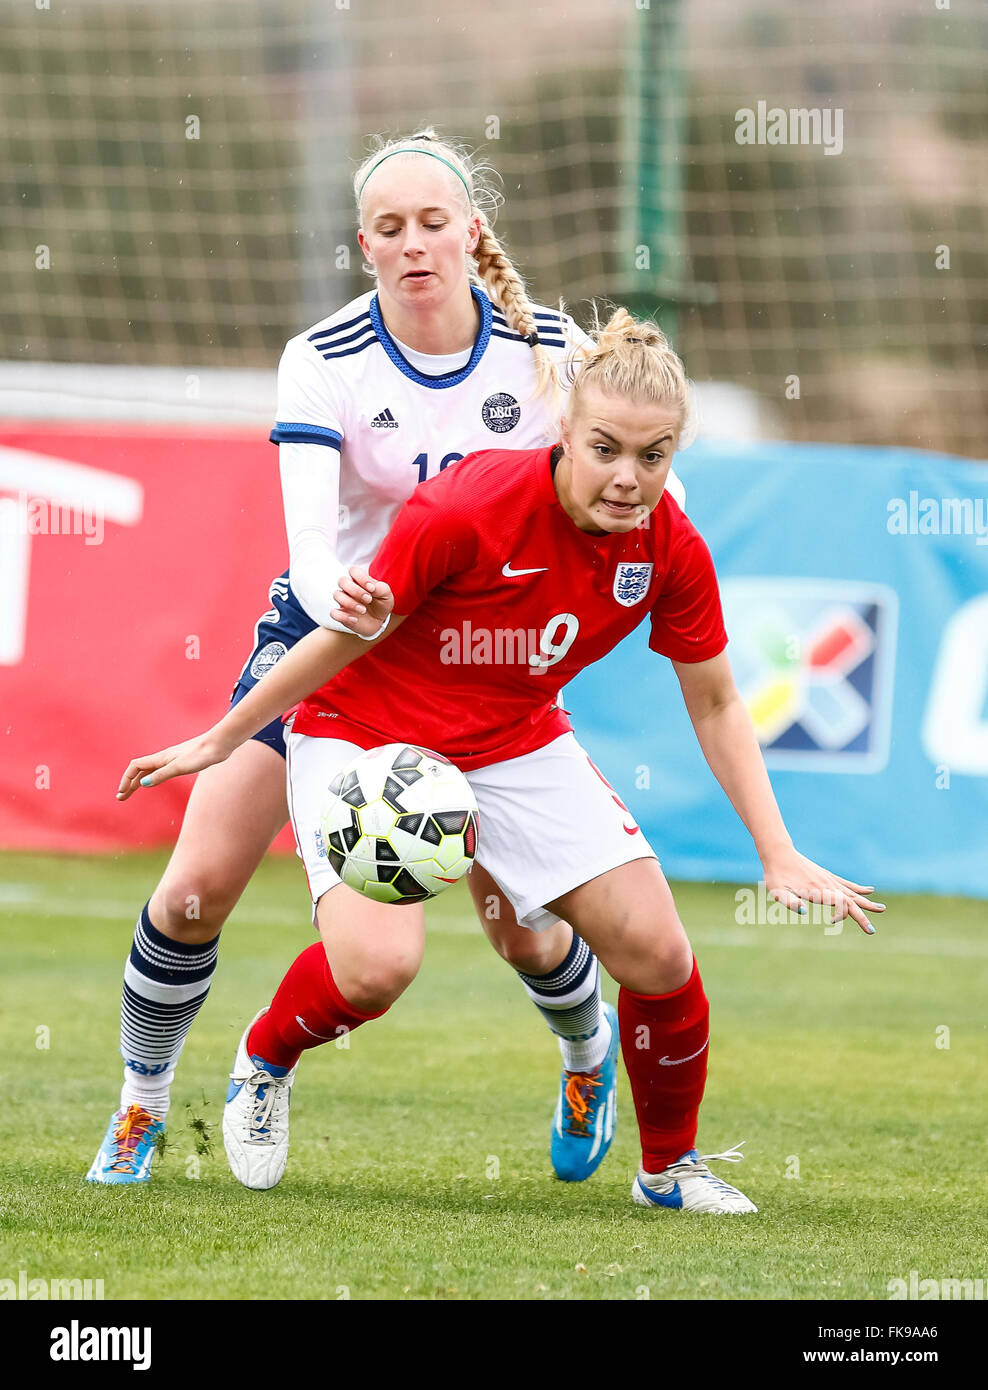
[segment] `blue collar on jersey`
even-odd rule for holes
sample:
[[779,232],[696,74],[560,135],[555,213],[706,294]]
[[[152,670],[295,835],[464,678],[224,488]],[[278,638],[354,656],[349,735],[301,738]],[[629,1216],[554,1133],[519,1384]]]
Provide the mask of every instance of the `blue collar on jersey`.
[[433,376],[422,373],[405,358],[387,330],[380,312],[378,294],[374,294],[369,306],[371,324],[380,343],[395,366],[416,384],[435,389],[444,389],[457,385],[469,376],[482,358],[490,340],[492,329],[492,307],[490,298],[477,287],[471,284],[471,293],[480,310],[481,324],[469,359],[463,367],[455,371]]

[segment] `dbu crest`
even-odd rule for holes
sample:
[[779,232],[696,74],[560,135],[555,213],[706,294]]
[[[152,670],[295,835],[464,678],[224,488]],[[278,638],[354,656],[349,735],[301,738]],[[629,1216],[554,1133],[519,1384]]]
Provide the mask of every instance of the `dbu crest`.
[[617,567],[613,588],[613,597],[623,606],[632,607],[645,597],[650,584],[653,568],[651,563],[620,562]]
[[271,641],[264,646],[254,657],[250,667],[250,676],[258,680],[266,674],[287,653],[287,648],[285,644],[279,641]]

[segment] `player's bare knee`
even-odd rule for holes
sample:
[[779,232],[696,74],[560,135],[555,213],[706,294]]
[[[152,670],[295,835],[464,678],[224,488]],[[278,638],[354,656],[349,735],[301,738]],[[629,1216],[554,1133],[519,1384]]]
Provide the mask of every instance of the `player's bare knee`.
[[629,977],[628,984],[635,992],[646,994],[664,994],[673,992],[687,983],[690,977],[692,966],[692,953],[684,933],[681,938],[670,941],[650,943],[647,948],[629,954],[624,968]]
[[504,961],[517,971],[536,976],[550,973],[561,963],[570,947],[572,940],[572,930],[566,923],[559,921],[549,928],[537,933],[519,924],[512,908],[506,898],[500,898],[501,910],[495,918],[482,917],[485,932],[491,944]]
[[416,976],[420,963],[419,952],[396,951],[389,954],[349,961],[344,969],[334,972],[342,977],[337,981],[347,1002],[360,1013],[373,1013],[386,1009],[397,1000]]
[[196,943],[212,939],[219,933],[236,903],[238,895],[230,891],[227,887],[199,874],[189,874],[167,879],[160,885],[151,901],[149,912],[153,925],[166,936],[189,943]]
[[484,922],[485,932],[494,950],[506,961],[514,965],[516,956],[524,955],[524,947],[517,937],[524,929],[520,929],[512,914],[509,923],[501,920]]
[[517,971],[536,976],[549,973],[553,968],[554,964],[536,944],[530,945],[511,938],[506,938],[499,942],[493,942],[495,948],[504,961]]
[[571,929],[563,923],[558,923],[555,927],[538,934],[515,924],[512,930],[504,932],[496,936],[488,934],[499,955],[516,970],[527,975],[537,976],[549,974],[561,964],[572,941]]
[[658,943],[653,950],[649,964],[655,983],[655,989],[646,992],[668,993],[680,988],[688,982],[692,971],[692,950],[684,931],[670,936]]
[[688,982],[692,966],[692,951],[684,929],[678,919],[660,922],[634,914],[630,914],[614,924],[608,934],[605,967],[616,982],[637,993],[660,994],[672,992]]

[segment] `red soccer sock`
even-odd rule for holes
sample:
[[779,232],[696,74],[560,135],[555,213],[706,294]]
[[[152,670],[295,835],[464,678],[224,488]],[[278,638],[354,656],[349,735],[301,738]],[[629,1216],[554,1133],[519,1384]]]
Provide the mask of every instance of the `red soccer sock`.
[[333,978],[323,943],[319,941],[310,946],[297,957],[282,981],[267,1012],[252,1026],[247,1043],[247,1051],[276,1066],[292,1068],[304,1051],[335,1040],[365,1022],[382,1016],[386,1009],[375,1013],[362,1013],[353,1008],[341,995]]
[[642,1143],[642,1166],[647,1173],[658,1173],[695,1146],[699,1109],[706,1081],[709,1029],[709,1009],[695,957],[691,977],[686,984],[669,994],[652,996],[636,994],[622,986],[619,995],[619,1018],[623,1057],[632,1089]]

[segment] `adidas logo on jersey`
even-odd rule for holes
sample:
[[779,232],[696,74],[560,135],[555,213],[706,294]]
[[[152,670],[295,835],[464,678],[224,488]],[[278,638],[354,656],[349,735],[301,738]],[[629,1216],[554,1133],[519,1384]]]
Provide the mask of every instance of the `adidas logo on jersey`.
[[383,428],[394,429],[399,427],[397,421],[394,417],[390,409],[386,408],[372,419],[370,423],[372,428]]

